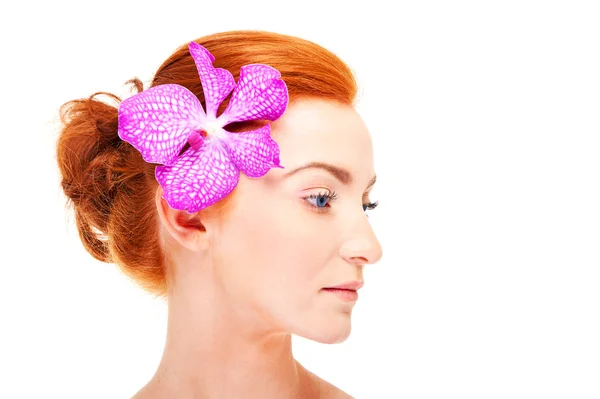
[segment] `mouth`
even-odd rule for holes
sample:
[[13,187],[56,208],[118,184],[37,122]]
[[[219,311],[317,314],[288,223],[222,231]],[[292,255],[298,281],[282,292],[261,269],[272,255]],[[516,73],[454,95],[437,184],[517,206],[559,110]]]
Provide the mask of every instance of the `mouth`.
[[330,288],[324,288],[321,290],[328,292],[329,292],[337,296],[341,299],[348,302],[354,302],[358,300],[358,292],[355,290],[350,289]]
[[354,280],[356,281],[351,281],[341,284],[334,286],[326,287],[326,289],[341,289],[357,291],[359,289],[363,287],[364,283],[364,281],[360,280]]

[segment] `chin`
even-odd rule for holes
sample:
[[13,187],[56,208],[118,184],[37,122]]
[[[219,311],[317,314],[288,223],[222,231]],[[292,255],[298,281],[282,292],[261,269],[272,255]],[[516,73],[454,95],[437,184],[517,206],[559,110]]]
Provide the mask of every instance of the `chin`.
[[350,335],[350,330],[347,330],[340,334],[336,335],[327,336],[326,339],[324,339],[320,341],[317,341],[326,344],[338,344],[343,342],[347,340],[347,339]]
[[336,344],[344,342],[350,335],[351,331],[351,323],[349,317],[345,317],[344,320],[338,320],[330,319],[326,322],[310,326],[306,326],[300,331],[293,332],[301,337],[317,342],[325,344]]

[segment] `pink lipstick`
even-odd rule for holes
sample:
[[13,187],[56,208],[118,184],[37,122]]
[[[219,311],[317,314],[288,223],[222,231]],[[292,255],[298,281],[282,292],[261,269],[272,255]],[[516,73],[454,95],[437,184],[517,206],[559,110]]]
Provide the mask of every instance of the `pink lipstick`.
[[358,300],[358,295],[357,290],[361,288],[365,284],[361,281],[354,281],[335,286],[323,288],[324,291],[330,292],[336,295],[343,300],[349,302]]

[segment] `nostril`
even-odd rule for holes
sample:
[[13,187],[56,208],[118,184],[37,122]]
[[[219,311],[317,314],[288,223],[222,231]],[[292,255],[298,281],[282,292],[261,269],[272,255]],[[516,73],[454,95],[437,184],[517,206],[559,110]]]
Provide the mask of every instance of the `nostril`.
[[366,264],[371,264],[377,262],[380,252],[380,247],[377,240],[372,240],[367,237],[361,237],[354,239],[350,239],[344,242],[344,244],[340,247],[339,254],[345,261],[354,265],[362,266]]
[[368,259],[365,259],[367,258],[360,256],[356,256],[358,257],[354,257],[350,258],[350,261],[355,264],[359,266],[363,266],[364,264],[369,263]]

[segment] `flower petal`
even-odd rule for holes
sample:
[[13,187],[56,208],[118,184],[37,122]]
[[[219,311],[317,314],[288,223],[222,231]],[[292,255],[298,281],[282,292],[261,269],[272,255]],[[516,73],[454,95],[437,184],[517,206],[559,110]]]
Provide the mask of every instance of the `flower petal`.
[[191,214],[212,205],[232,192],[238,182],[240,173],[238,168],[229,160],[227,152],[218,140],[204,140],[202,147],[195,151],[191,146],[172,166],[157,166],[155,170],[156,179],[163,188],[164,192],[163,197],[172,209],[184,210]]
[[253,64],[244,66],[240,70],[240,77],[227,108],[219,118],[223,120],[222,127],[231,122],[246,121],[264,119],[273,121],[277,119],[282,115],[286,108],[288,103],[288,93],[286,84],[281,78],[280,72],[269,66],[261,64]]
[[263,176],[273,167],[283,168],[280,164],[279,156],[280,152],[278,144],[274,141],[270,135],[270,124],[256,130],[242,133],[233,133],[225,131],[224,141],[230,158],[234,165],[249,177],[255,178]]
[[194,94],[185,87],[175,84],[164,84],[149,89],[126,99],[120,103],[118,111],[118,134],[121,139],[128,142],[139,151],[146,162],[152,163],[169,164],[173,162],[187,141],[192,130],[197,126],[205,121],[206,116],[200,102]]
[[231,92],[235,86],[235,81],[231,73],[227,70],[220,68],[214,68],[212,64],[214,58],[210,52],[197,43],[192,41],[189,45],[189,51],[194,60],[199,74],[203,89],[206,105],[206,112],[210,119],[216,118],[216,113],[220,104]]

